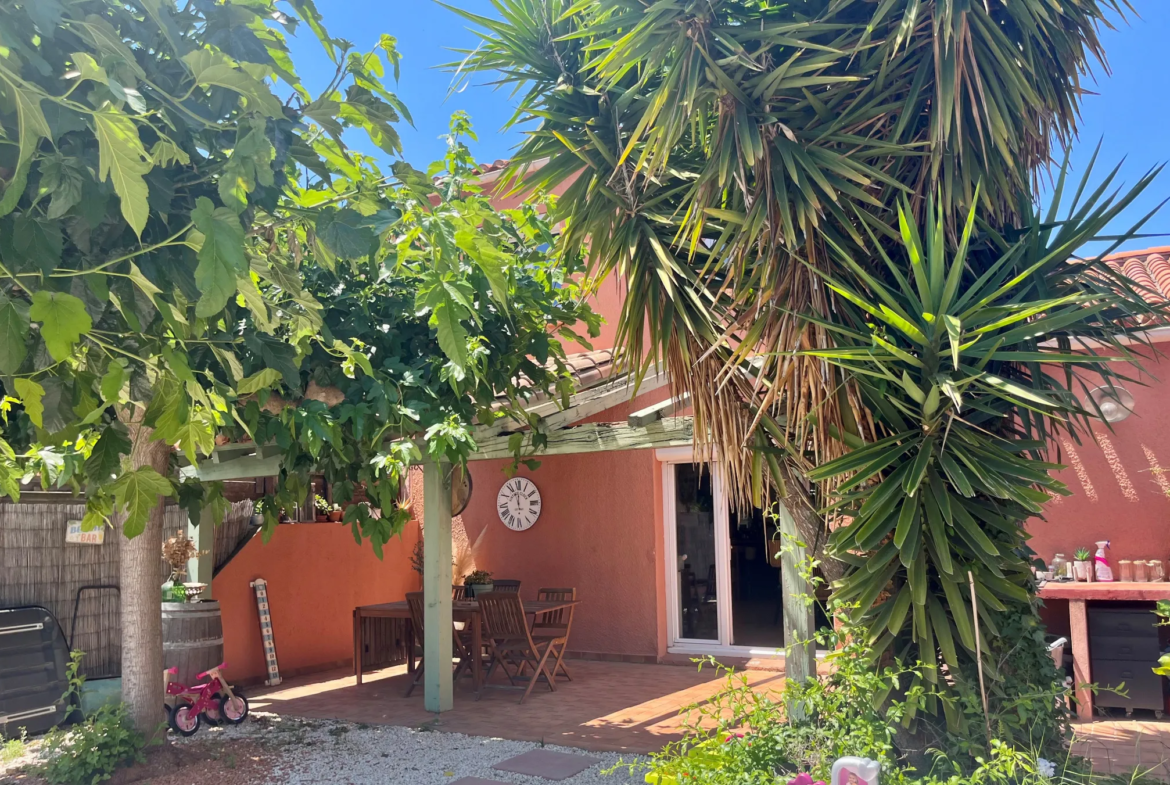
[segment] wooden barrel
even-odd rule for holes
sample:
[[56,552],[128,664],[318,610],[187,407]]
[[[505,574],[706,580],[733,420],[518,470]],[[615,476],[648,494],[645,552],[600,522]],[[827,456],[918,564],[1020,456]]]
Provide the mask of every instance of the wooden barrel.
[[223,663],[223,637],[220,605],[215,600],[195,603],[162,603],[162,626],[164,657],[164,668],[178,667],[178,673],[174,680],[187,685],[198,684],[197,674]]

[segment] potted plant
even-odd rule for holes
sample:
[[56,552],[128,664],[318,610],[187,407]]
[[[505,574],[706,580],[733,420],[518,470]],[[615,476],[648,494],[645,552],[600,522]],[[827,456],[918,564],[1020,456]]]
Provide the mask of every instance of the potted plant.
[[328,521],[332,507],[328,501],[321,495],[314,495],[314,504],[316,512],[316,522],[324,522]]
[[464,580],[464,585],[467,589],[468,598],[473,598],[482,592],[488,592],[494,590],[491,573],[483,570],[475,570],[466,576]]
[[1091,576],[1090,551],[1086,548],[1082,547],[1075,550],[1073,567],[1074,579],[1078,581],[1087,582],[1091,580]]
[[340,522],[343,516],[343,512],[339,504],[333,504],[329,512],[328,519],[333,522]]
[[253,501],[253,509],[250,521],[252,526],[259,527],[263,525],[263,519],[264,503],[263,499],[257,499]]
[[190,598],[183,582],[186,572],[188,561],[207,552],[200,552],[195,545],[186,535],[185,531],[180,531],[178,535],[167,539],[162,546],[162,557],[170,567],[171,571],[170,579],[162,585],[162,598],[164,602],[187,602]]

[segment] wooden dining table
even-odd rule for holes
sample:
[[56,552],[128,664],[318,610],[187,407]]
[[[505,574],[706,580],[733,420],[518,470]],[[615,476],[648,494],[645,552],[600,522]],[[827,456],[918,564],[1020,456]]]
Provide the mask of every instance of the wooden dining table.
[[[363,671],[361,663],[364,646],[362,619],[367,618],[393,618],[405,620],[405,648],[407,652],[407,672],[412,676],[415,670],[414,653],[414,635],[409,605],[405,600],[401,601],[355,607],[353,614],[354,674],[358,685],[362,684]],[[477,694],[482,688],[483,669],[480,654],[482,650],[483,640],[479,605],[474,599],[452,600],[452,621],[470,625],[471,637],[471,650],[476,653],[472,663],[473,680]],[[579,604],[581,600],[523,600],[525,615],[534,616],[572,607]]]

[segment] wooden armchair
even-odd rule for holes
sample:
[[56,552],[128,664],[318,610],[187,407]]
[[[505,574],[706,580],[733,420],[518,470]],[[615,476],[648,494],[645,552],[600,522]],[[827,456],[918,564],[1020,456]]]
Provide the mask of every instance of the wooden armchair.
[[[518,593],[493,591],[476,596],[486,631],[486,638],[492,659],[483,683],[489,687],[491,675],[498,663],[503,669],[512,685],[516,686],[515,679],[521,676],[529,665],[532,669],[532,675],[520,700],[521,705],[527,699],[539,678],[543,675],[551,691],[556,691],[555,676],[548,668],[548,661],[553,649],[553,638],[534,639],[528,627],[523,604]],[[515,675],[509,669],[510,663],[516,667]]]

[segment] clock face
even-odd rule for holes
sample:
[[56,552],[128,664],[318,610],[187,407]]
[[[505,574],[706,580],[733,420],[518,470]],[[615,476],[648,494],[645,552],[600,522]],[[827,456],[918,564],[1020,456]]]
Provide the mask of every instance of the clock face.
[[523,531],[532,527],[540,515],[541,509],[541,494],[532,481],[526,478],[518,477],[507,481],[501,488],[497,496],[497,511],[502,522],[509,528],[516,531]]

